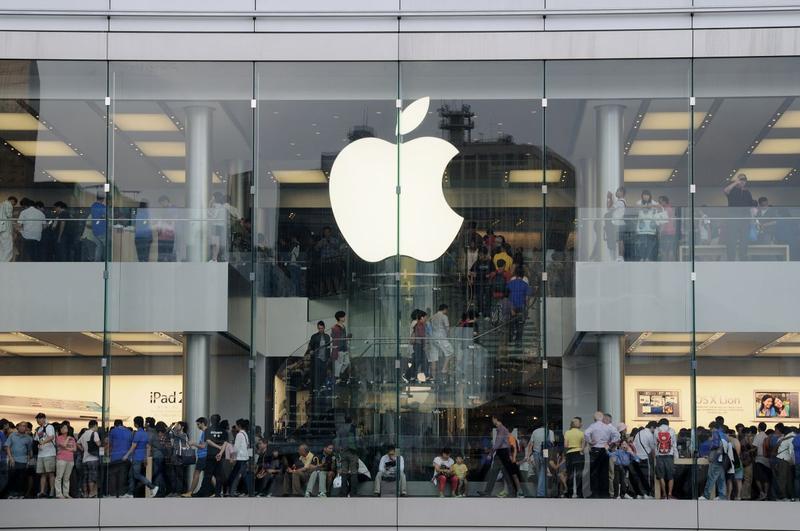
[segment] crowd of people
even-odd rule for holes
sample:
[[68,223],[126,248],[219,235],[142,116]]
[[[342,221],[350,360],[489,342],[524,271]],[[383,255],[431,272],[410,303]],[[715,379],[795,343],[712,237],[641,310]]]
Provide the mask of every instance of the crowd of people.
[[[0,496],[6,498],[151,497],[326,496],[380,495],[389,482],[400,496],[409,495],[409,466],[394,444],[386,445],[373,462],[355,421],[349,416],[335,426],[335,435],[312,450],[312,444],[268,440],[244,418],[231,423],[217,415],[195,419],[196,437],[190,437],[187,422],[167,423],[137,416],[130,427],[117,419],[106,433],[93,419],[78,431],[69,421],[51,422],[43,412],[33,422],[0,420]],[[569,429],[558,434],[538,421],[528,433],[521,427],[506,427],[505,421],[496,415],[477,455],[469,444],[456,452],[447,446],[436,452],[429,464],[431,486],[417,473],[411,471],[418,485],[413,494],[447,496],[493,496],[498,480],[503,484],[497,496],[641,499],[690,499],[695,492],[699,500],[797,500],[800,496],[800,438],[798,428],[779,423],[769,430],[766,425],[727,427],[722,417],[696,430],[698,469],[694,491],[689,464],[678,464],[677,459],[693,454],[685,448],[687,434],[675,431],[665,417],[629,431],[624,423],[614,423],[610,415],[598,411],[585,430],[579,417],[572,418]],[[469,489],[476,482],[482,489]]]

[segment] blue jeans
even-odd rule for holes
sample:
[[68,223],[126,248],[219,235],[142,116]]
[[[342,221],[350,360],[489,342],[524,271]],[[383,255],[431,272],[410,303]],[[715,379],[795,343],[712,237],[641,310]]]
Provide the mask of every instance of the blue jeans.
[[535,458],[535,462],[541,463],[541,464],[537,473],[537,488],[536,497],[547,497],[546,485],[547,461],[543,458],[542,451],[534,451]]
[[134,495],[137,481],[142,483],[147,487],[151,489],[154,487],[153,483],[142,473],[142,469],[145,463],[141,461],[132,461],[130,469],[129,477],[128,494]]
[[704,497],[711,500],[711,489],[712,485],[716,485],[716,495],[721,499],[726,499],[726,483],[725,472],[721,463],[711,462],[709,464],[708,475],[704,491]]

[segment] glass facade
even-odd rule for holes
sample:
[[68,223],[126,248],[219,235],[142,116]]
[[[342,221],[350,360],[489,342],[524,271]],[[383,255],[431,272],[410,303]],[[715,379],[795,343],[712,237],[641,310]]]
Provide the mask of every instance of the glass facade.
[[[800,496],[786,452],[798,422],[800,341],[791,286],[800,248],[796,184],[800,136],[798,58],[435,62],[142,62],[0,61],[0,277],[7,288],[0,315],[0,414],[21,446],[4,496],[314,495],[592,497],[783,499]],[[65,421],[80,443],[75,456],[66,432],[51,449],[46,425]],[[24,447],[28,420],[40,444]]]

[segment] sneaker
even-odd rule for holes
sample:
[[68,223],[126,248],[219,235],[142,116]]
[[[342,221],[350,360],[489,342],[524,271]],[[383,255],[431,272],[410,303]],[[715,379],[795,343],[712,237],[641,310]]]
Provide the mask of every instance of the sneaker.
[[159,491],[159,486],[154,486],[151,490],[151,497],[157,497],[157,495]]
[[517,497],[520,498],[525,498],[525,493],[521,490],[520,489],[517,493]]
[[134,497],[133,494],[129,493],[127,493],[119,497],[124,498],[132,498]]
[[577,494],[574,494],[570,497],[574,499],[578,498],[578,495]]
[[440,498],[444,498],[445,496],[443,492],[440,492],[439,495]]
[[643,496],[642,495],[638,495],[637,494],[636,499],[639,500],[643,499]]
[[642,496],[644,499],[649,500],[654,499],[654,497],[650,495],[646,494]]
[[185,492],[179,495],[181,496],[179,497],[188,498],[192,497],[192,492]]
[[476,493],[478,497],[483,497],[488,496],[486,495],[488,494],[483,491],[477,491]]
[[326,498],[327,496],[327,494],[323,492],[318,495],[319,498]]
[[499,493],[498,492],[498,497],[499,497],[503,498],[507,496],[507,492],[504,490]]
[[633,499],[633,497],[631,495],[626,493],[624,496],[624,499]]
[[372,496],[376,497],[380,497],[382,495],[378,492],[376,492],[372,494],[374,495]]
[[304,496],[307,498],[310,498],[311,496],[312,495],[308,492],[306,492]]

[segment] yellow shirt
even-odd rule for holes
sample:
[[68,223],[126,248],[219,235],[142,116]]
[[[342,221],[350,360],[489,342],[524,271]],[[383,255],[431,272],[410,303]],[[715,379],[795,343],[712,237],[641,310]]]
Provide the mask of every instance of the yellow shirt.
[[566,453],[573,453],[581,451],[582,442],[584,439],[584,432],[577,428],[572,428],[564,433],[565,445],[567,449]]
[[313,461],[315,457],[313,453],[309,451],[306,455],[305,457],[301,456],[299,458],[305,467],[309,466]]
[[455,463],[451,468],[455,475],[460,479],[465,479],[468,471],[467,465],[463,463],[461,464]]
[[494,255],[493,260],[495,267],[499,269],[498,262],[501,259],[505,261],[504,270],[509,272],[512,271],[513,261],[512,257],[505,252],[506,251],[502,251]]

